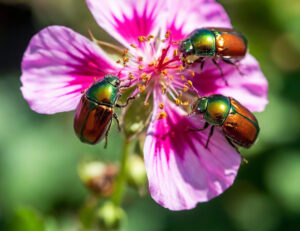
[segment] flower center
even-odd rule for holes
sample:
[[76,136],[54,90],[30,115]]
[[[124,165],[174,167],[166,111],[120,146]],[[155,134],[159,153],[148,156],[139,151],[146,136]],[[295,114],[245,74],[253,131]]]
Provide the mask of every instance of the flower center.
[[[192,81],[183,73],[184,69],[181,58],[178,53],[178,42],[173,42],[169,31],[165,34],[165,38],[162,40],[150,35],[148,37],[142,36],[138,37],[138,44],[129,45],[135,49],[129,53],[128,49],[124,51],[122,60],[119,60],[119,63],[123,63],[124,67],[129,73],[127,80],[129,80],[131,86],[136,85],[139,93],[146,92],[145,106],[149,105],[148,100],[153,91],[159,90],[161,95],[167,94],[168,98],[172,100],[177,105],[186,106],[188,105],[188,101],[184,99],[184,93],[193,87]],[[159,107],[161,111],[157,119],[161,119],[166,117],[166,113],[164,111],[164,106],[163,102],[160,102]],[[191,73],[190,76],[193,77],[195,73]]]

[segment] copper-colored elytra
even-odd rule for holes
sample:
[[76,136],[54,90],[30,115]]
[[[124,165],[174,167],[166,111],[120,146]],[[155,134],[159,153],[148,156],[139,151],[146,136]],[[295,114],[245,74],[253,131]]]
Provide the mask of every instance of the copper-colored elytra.
[[242,105],[236,100],[230,97],[215,94],[205,97],[200,98],[196,101],[192,107],[192,110],[197,113],[202,114],[206,122],[203,128],[192,129],[198,131],[203,131],[211,125],[210,129],[211,129],[207,140],[206,147],[207,149],[210,138],[213,136],[213,130],[215,126],[220,126],[222,129],[224,134],[231,145],[235,144],[243,147],[248,148],[254,143],[258,135],[260,129],[257,121],[255,117],[247,108]]
[[74,119],[74,129],[79,138],[85,139],[81,141],[92,144],[96,143],[100,140],[103,139],[108,129],[112,119],[113,109],[105,106],[91,108],[91,104],[85,96],[83,96],[78,107],[77,112]]
[[243,39],[233,34],[225,33],[226,34],[221,34],[219,37],[218,35],[216,39],[218,54],[225,57],[228,56],[233,57],[231,58],[240,57],[244,57],[247,51],[247,48],[245,43]]
[[236,112],[237,113],[230,113],[227,117],[222,127],[227,134],[230,134],[230,138],[236,143],[239,145],[247,148],[251,146],[255,141],[257,137],[258,133],[258,129],[256,125],[254,125],[258,123],[256,119],[252,113],[238,102],[232,98],[230,98],[231,105],[232,105]]

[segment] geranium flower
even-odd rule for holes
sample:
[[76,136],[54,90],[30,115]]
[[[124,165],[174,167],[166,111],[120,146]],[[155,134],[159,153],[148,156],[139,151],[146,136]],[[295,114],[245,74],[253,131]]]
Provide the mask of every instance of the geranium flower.
[[262,111],[267,103],[267,82],[260,69],[256,60],[249,54],[238,64],[243,76],[231,65],[220,63],[229,86],[224,83],[218,69],[208,61],[201,72],[197,63],[184,71],[177,53],[177,43],[194,30],[203,27],[222,27],[231,28],[230,20],[221,5],[212,0],[187,0],[183,3],[179,0],[87,0],[87,4],[98,24],[124,46],[123,60],[117,62],[113,61],[94,43],[70,29],[60,26],[51,26],[44,29],[33,37],[24,55],[22,65],[21,88],[24,98],[29,102],[31,109],[37,112],[49,114],[66,111],[74,110],[79,102],[82,92],[91,86],[95,80],[101,80],[105,73],[120,73],[120,80],[137,87],[133,95],[141,92],[147,96],[145,102],[146,106],[149,99],[153,99],[153,115],[148,129],[144,147],[144,157],[149,183],[149,187],[152,198],[161,205],[172,210],[192,209],[199,202],[205,202],[221,194],[234,182],[241,162],[241,156],[226,140],[220,128],[216,129],[207,149],[205,147],[209,129],[202,132],[185,132],[189,127],[202,128],[204,121],[196,117],[188,117],[185,108],[187,103],[184,99],[192,92],[196,92],[200,96],[215,94],[221,94],[235,98],[252,111]]

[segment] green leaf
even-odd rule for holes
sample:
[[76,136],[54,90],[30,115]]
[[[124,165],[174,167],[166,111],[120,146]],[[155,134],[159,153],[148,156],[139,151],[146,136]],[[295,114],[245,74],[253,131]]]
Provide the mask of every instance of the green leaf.
[[27,207],[22,207],[18,209],[17,209],[14,216],[12,224],[12,231],[45,231],[45,227],[44,222],[42,217],[35,209]]

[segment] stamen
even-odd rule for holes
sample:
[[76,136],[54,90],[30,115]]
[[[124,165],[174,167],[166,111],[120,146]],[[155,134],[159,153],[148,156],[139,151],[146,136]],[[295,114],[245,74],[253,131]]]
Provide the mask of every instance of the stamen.
[[133,80],[135,78],[132,73],[133,72],[129,72],[129,76],[128,74],[129,80]]
[[180,100],[183,94],[181,91],[179,91],[178,96],[178,97]]
[[147,102],[145,102],[144,105],[145,107],[149,107],[151,105]]
[[190,88],[186,85],[184,85],[183,90],[183,92],[187,92],[189,89]]
[[121,62],[120,58],[119,60],[116,61],[117,64],[120,64]]
[[129,57],[125,56],[127,57],[123,57],[123,64],[126,65],[126,64],[129,60]]
[[165,85],[163,84],[161,85],[162,93],[162,94],[166,94],[166,90],[167,90]]
[[162,70],[161,73],[162,74],[165,76],[169,75],[168,74],[167,70]]
[[185,101],[181,102],[181,105],[184,106],[188,106],[189,104],[189,102],[188,101]]
[[169,59],[167,56],[164,60],[163,64],[164,64],[168,63],[166,62],[170,60]]
[[128,49],[125,49],[123,52],[122,56],[125,57],[123,56],[127,55],[128,51]]
[[159,106],[160,109],[163,109],[164,108],[164,104],[162,103],[160,103]]
[[150,79],[150,75],[145,74],[147,73],[142,73],[141,78],[143,82],[145,82],[149,80]]
[[173,53],[173,57],[174,57],[178,56],[178,49],[175,49]]
[[165,37],[167,40],[170,36],[171,31],[169,30],[168,30],[165,35]]
[[167,116],[166,112],[160,112],[157,118],[158,120],[166,118]]
[[144,86],[146,85],[138,84],[137,85],[137,86],[139,90],[141,93],[144,92],[146,87]]
[[146,39],[146,37],[144,36],[139,36],[138,38],[139,42],[144,42]]
[[130,44],[131,47],[136,48],[138,47],[134,44]]
[[181,100],[177,98],[175,102],[177,106],[179,106],[181,102]]
[[195,76],[195,72],[194,71],[190,71],[191,76],[194,77]]
[[181,80],[184,81],[185,79],[185,78],[182,74],[181,76]]
[[156,65],[157,61],[155,60],[147,65],[150,67],[151,67],[155,65]]
[[183,65],[181,64],[178,69],[181,73],[184,69]]
[[153,35],[149,35],[147,38],[147,41],[149,41],[155,37]]
[[138,59],[139,62],[142,62],[143,61],[143,57],[139,56]]
[[189,86],[190,87],[191,87],[192,89],[193,85],[192,81],[188,80],[187,83]]
[[143,65],[139,65],[139,70],[143,70],[144,68],[144,66]]

